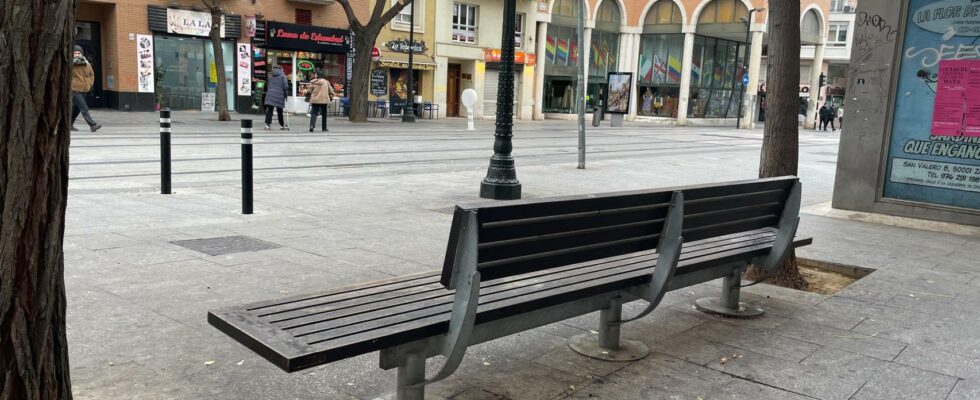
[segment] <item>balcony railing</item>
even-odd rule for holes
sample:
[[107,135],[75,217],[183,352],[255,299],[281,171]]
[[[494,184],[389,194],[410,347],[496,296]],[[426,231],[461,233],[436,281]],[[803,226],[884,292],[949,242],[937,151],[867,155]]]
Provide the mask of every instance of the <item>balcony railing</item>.
[[851,14],[855,13],[857,6],[857,1],[832,1],[830,11],[831,13],[846,14]]

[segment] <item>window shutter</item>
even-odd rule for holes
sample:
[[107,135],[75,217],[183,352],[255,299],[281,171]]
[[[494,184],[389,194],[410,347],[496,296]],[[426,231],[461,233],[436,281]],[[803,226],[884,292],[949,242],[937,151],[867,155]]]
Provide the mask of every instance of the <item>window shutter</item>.
[[312,25],[312,14],[311,10],[303,9],[295,9],[295,20],[296,24],[307,25]]

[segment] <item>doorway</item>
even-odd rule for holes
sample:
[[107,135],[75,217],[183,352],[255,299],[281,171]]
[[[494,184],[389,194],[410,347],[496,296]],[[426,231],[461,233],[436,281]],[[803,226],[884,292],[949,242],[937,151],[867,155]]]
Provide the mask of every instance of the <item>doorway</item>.
[[461,64],[449,64],[448,69],[447,84],[448,82],[447,95],[447,117],[458,117],[460,109],[461,81]]
[[88,60],[95,74],[94,83],[91,90],[85,94],[86,105],[90,108],[100,108],[104,107],[104,94],[102,84],[101,51],[101,43],[100,26],[98,22],[80,21],[76,21],[76,39],[75,44],[82,47],[84,55]]

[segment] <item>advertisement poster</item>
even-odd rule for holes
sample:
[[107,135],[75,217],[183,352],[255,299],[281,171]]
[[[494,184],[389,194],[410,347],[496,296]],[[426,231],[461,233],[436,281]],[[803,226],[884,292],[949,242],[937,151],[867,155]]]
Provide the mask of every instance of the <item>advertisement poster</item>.
[[[167,8],[167,32],[171,33],[195,36],[209,36],[211,27],[211,14],[206,12],[201,12],[171,8]],[[220,31],[220,36],[225,38],[225,31],[224,16],[222,16]]]
[[251,63],[251,45],[246,43],[237,43],[237,58],[236,62],[237,70],[237,93],[241,96],[250,96],[252,93],[252,85],[251,72],[252,68]]
[[628,113],[631,93],[632,76],[632,72],[610,72],[608,75],[608,89],[605,104],[605,112],[609,113],[624,114]]
[[[882,197],[980,210],[980,104],[980,98],[977,94],[980,83],[980,3],[972,0],[910,0],[900,63],[883,193]],[[868,29],[875,31],[883,28],[870,23]],[[862,19],[871,17],[858,15],[858,25],[860,29]]]
[[383,96],[387,94],[388,90],[387,71],[383,69],[374,69],[371,71],[370,86],[370,90],[372,95],[379,96]]
[[154,60],[153,39],[152,35],[141,35],[136,35],[137,51],[137,72],[138,76],[137,83],[139,93],[150,93],[154,92]]

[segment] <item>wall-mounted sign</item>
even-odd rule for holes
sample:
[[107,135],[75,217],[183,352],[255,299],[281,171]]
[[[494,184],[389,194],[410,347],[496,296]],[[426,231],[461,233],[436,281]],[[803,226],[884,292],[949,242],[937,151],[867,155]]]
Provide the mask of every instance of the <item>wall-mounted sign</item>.
[[[167,10],[167,32],[170,33],[197,36],[209,36],[211,28],[211,13],[169,8]],[[220,36],[225,38],[225,30],[224,15],[221,18]]]
[[214,112],[215,110],[215,93],[211,92],[203,92],[201,100],[201,111],[205,111]]
[[349,31],[340,29],[333,29],[314,26],[283,23],[270,21],[267,25],[267,47],[271,49],[294,50],[323,53],[337,53],[342,54],[347,53],[351,50]]
[[388,91],[387,70],[378,68],[371,71],[370,86],[371,94],[377,96],[382,96],[387,95]]
[[[980,117],[980,60],[976,59],[976,43],[980,28],[977,24],[980,2],[968,0],[909,0],[908,11],[910,23],[902,27],[904,31],[894,108],[892,118],[883,196],[887,198],[980,210]],[[865,30],[878,31],[874,17],[860,15],[858,34]],[[889,37],[899,36],[896,31]]]
[[257,26],[256,16],[245,16],[245,27],[246,25],[245,36],[248,37],[252,37],[256,36]]
[[252,85],[251,72],[252,68],[251,57],[251,45],[247,43],[237,43],[237,59],[236,64],[238,73],[237,74],[237,93],[241,96],[250,96],[252,93]]
[[138,93],[150,93],[154,92],[154,54],[153,37],[150,35],[136,35],[137,51]]
[[[517,64],[522,64],[528,66],[534,66],[536,63],[536,54],[532,53],[526,53],[522,51],[514,51],[514,62]],[[501,49],[484,49],[484,62],[501,62]]]
[[426,52],[428,50],[425,41],[413,41],[410,46],[409,40],[401,37],[400,39],[392,40],[385,43],[384,46],[391,51],[404,53],[408,53],[411,47],[412,52],[417,54]]

